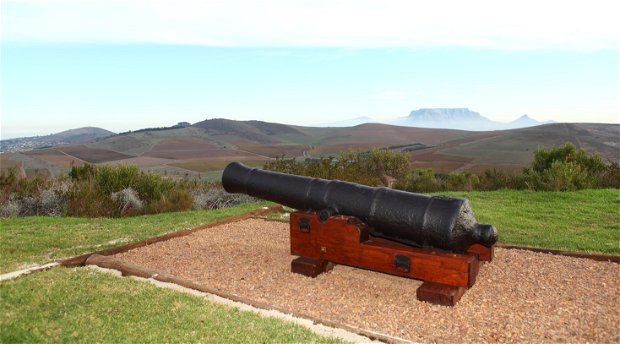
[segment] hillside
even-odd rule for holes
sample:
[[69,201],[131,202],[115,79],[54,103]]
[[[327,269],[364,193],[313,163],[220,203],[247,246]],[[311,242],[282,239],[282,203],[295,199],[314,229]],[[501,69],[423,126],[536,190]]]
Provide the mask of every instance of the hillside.
[[88,142],[98,138],[108,137],[116,133],[103,129],[95,127],[83,127],[81,128],[73,129],[54,134],[42,136],[27,137],[3,140],[0,141],[0,152],[11,152],[26,151],[39,148],[50,147],[59,145]]
[[306,127],[256,121],[237,121],[222,119],[209,119],[190,126],[163,128],[126,133],[97,139],[81,144],[62,145],[49,148],[2,155],[2,167],[19,166],[27,174],[42,172],[60,173],[69,169],[72,165],[86,162],[98,164],[137,164],[144,169],[171,176],[183,177],[188,176],[213,177],[230,161],[239,160],[251,165],[260,166],[266,161],[280,156],[295,157],[311,157],[335,155],[342,151],[381,147],[411,151],[413,165],[420,167],[431,167],[440,172],[469,170],[480,171],[491,167],[509,170],[522,168],[531,162],[533,151],[539,147],[547,147],[571,142],[589,152],[598,151],[604,158],[617,161],[620,157],[620,126],[609,124],[571,124],[559,123],[512,130],[477,132],[460,130],[407,127],[382,124],[366,124],[350,127]]

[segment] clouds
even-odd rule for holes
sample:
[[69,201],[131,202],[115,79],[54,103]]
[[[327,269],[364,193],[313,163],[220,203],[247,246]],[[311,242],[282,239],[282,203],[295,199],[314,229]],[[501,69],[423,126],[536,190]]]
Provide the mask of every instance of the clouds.
[[25,42],[150,43],[181,44],[235,47],[340,47],[363,48],[390,47],[475,47],[513,50],[550,49],[573,50],[617,50],[619,26],[614,15],[614,1],[546,1],[528,0],[508,2],[500,1],[377,1],[373,0],[319,1],[293,1],[289,0],[251,1],[230,0],[226,1],[130,1],[2,2],[2,41]]

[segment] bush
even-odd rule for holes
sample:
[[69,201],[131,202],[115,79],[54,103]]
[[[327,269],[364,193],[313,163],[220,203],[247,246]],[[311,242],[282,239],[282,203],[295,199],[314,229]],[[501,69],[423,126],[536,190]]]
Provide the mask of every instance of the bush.
[[192,191],[193,203],[193,210],[211,210],[234,206],[234,205],[256,201],[256,199],[250,196],[243,194],[231,194],[220,188],[213,187],[205,189]]
[[438,191],[442,189],[440,181],[436,178],[435,174],[432,169],[414,169],[408,173],[400,180],[396,183],[395,188],[407,191],[414,192],[433,192]]
[[143,203],[140,199],[136,191],[130,187],[129,187],[117,192],[111,194],[111,199],[117,204],[118,208],[117,208],[120,216],[125,216],[135,214],[142,210],[144,207]]
[[620,188],[620,164],[617,162],[610,162],[607,166],[605,170],[600,177],[600,186],[606,188]]
[[392,186],[397,179],[405,175],[409,167],[410,156],[405,152],[374,148],[366,152],[342,152],[336,157],[313,159],[302,162],[292,159],[278,158],[274,161],[267,162],[264,166],[265,169],[286,173],[326,179],[335,179],[373,186]]
[[606,165],[598,154],[589,155],[582,149],[577,150],[573,144],[568,143],[560,147],[547,149],[542,148],[538,149],[534,152],[534,159],[530,168],[524,169],[523,173],[525,182],[528,188],[536,190],[561,191],[568,191],[600,187],[602,177],[606,169]]
[[0,216],[32,216],[36,215],[47,216],[60,216],[64,215],[66,208],[72,183],[64,179],[60,179],[46,180],[38,177],[33,179],[23,179],[16,181],[7,199],[0,204]]
[[153,214],[156,213],[171,212],[184,211],[191,210],[193,201],[191,194],[184,188],[177,187],[168,191],[157,200],[151,202],[147,209],[147,213]]
[[71,191],[66,214],[70,216],[85,217],[114,217],[117,206],[111,198],[111,195],[105,195],[99,190],[94,182],[80,182],[74,184],[76,185]]
[[444,189],[452,191],[471,191],[477,189],[480,183],[480,180],[478,176],[469,172],[463,173],[451,173],[446,177],[445,182]]

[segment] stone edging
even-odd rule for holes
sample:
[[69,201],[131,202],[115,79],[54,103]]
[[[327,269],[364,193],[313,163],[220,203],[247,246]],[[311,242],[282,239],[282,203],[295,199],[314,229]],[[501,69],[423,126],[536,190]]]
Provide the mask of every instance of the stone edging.
[[592,253],[569,251],[560,250],[518,245],[506,244],[499,243],[495,246],[499,248],[510,249],[516,249],[556,255],[560,255],[578,258],[582,258],[594,260],[599,261],[607,261],[615,263],[620,264],[620,255],[602,254],[596,253]]
[[190,229],[183,230],[162,235],[137,242],[85,254],[58,262],[61,266],[70,267],[84,266],[89,256],[95,254],[104,255],[102,256],[112,255],[128,251],[132,249],[149,245],[155,243],[189,235],[197,231],[250,218],[253,217],[283,210],[282,205],[273,205],[275,206],[265,207],[239,215],[220,221],[213,222]]

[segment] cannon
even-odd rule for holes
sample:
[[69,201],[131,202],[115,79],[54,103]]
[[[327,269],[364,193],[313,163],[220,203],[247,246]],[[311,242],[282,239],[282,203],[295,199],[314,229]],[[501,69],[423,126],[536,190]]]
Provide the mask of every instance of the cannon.
[[300,210],[318,211],[322,221],[333,215],[347,215],[356,217],[371,226],[370,234],[414,246],[460,253],[464,253],[472,244],[493,245],[497,240],[497,230],[491,225],[477,224],[467,199],[424,195],[384,188],[377,188],[340,181],[306,177],[249,168],[236,161],[226,166],[222,178],[222,183],[225,190],[231,193],[244,193],[254,197],[272,201]]
[[446,305],[454,305],[466,290],[474,284],[480,261],[491,261],[493,254],[493,246],[498,238],[497,230],[491,225],[477,223],[467,199],[437,196],[429,196],[380,187],[376,188],[347,182],[299,176],[247,167],[239,162],[233,162],[226,167],[222,176],[222,185],[227,192],[244,194],[282,204],[300,210],[290,214],[291,253],[301,256],[292,262],[292,271],[312,277],[329,270],[334,263],[360,267],[426,281],[417,291],[418,299]]

